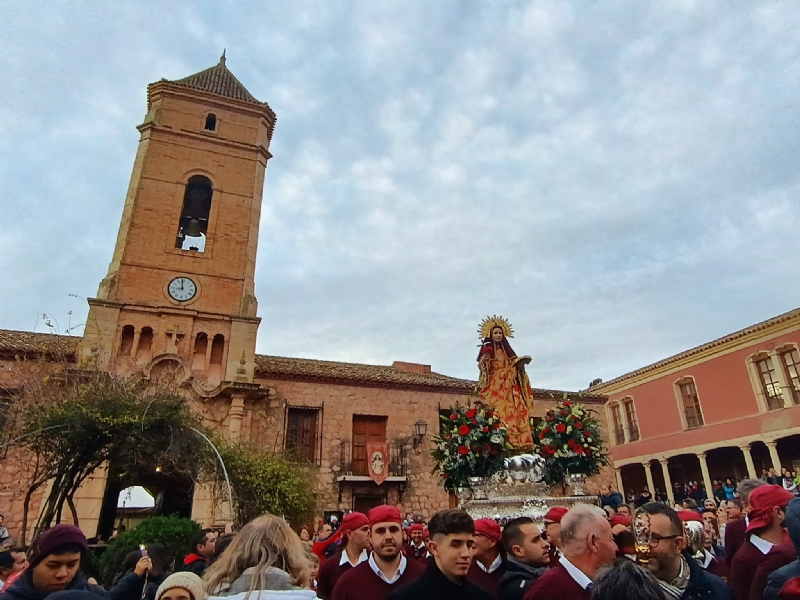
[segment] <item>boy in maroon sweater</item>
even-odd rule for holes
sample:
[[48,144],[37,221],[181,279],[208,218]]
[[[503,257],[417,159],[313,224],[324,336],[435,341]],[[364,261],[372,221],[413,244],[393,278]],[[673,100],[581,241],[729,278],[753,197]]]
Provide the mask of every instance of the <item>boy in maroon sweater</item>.
[[420,577],[425,571],[425,566],[421,561],[407,559],[402,552],[402,518],[398,509],[392,506],[383,505],[369,510],[369,539],[373,550],[368,560],[349,570],[337,582],[333,591],[333,600],[385,600],[391,591]]
[[319,569],[317,592],[320,599],[331,600],[334,587],[343,574],[368,559],[369,541],[369,521],[367,515],[359,512],[351,512],[344,516],[341,528],[344,545],[341,551],[326,560]]
[[501,577],[506,571],[506,562],[501,551],[502,532],[500,526],[491,519],[487,518],[475,519],[475,531],[474,542],[475,550],[473,560],[466,578],[478,585],[491,594],[495,599],[499,599],[500,581]]

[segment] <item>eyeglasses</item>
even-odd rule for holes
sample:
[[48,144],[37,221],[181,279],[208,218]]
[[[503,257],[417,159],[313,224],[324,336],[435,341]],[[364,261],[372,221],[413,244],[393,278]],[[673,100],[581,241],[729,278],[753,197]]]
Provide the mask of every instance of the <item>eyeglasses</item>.
[[674,539],[683,535],[684,534],[676,534],[669,536],[659,536],[651,534],[649,539],[648,544],[650,548],[656,548],[660,541]]

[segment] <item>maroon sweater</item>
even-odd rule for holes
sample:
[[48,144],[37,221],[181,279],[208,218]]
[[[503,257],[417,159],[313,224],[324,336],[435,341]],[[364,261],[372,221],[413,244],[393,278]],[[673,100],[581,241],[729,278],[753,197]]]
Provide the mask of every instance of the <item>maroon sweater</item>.
[[407,559],[407,564],[404,572],[394,584],[388,584],[375,574],[366,560],[356,567],[349,570],[340,577],[333,591],[332,600],[386,600],[389,593],[403,585],[419,578],[425,571],[426,567],[424,563],[420,561]]
[[577,583],[560,563],[558,563],[541,575],[525,594],[523,600],[590,600],[590,592],[584,589]]
[[331,557],[326,559],[320,568],[317,579],[318,583],[317,591],[318,597],[324,600],[331,600],[334,588],[339,579],[344,573],[353,568],[349,561],[345,561],[344,565],[340,565],[342,553],[341,550]]
[[507,569],[505,560],[498,569],[491,573],[488,573],[479,567],[474,557],[467,575],[467,580],[476,584],[491,594],[495,599],[499,599],[500,579]]
[[728,583],[730,579],[730,567],[722,560],[716,556],[714,556],[706,569],[707,572],[720,578],[726,583]]
[[417,549],[413,544],[409,543],[404,545],[404,553],[408,559],[412,559],[422,561],[426,559],[427,552],[428,552],[427,548],[424,544],[421,548]]
[[769,575],[777,569],[789,564],[798,558],[797,553],[793,544],[790,542],[773,547],[763,560],[756,571],[750,589],[750,600],[762,600]]
[[744,518],[729,522],[726,526],[725,533],[725,561],[729,567],[731,566],[736,553],[746,540],[746,523]]
[[731,574],[730,585],[736,600],[748,600],[750,596],[750,590],[757,570],[767,557],[748,540],[737,551],[731,566]]

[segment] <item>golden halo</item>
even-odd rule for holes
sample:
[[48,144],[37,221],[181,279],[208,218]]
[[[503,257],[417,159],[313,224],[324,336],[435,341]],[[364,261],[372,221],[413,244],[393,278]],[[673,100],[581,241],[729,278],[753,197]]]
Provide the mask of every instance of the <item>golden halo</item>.
[[512,326],[506,319],[501,316],[494,315],[490,317],[487,316],[481,323],[478,330],[481,340],[488,338],[491,334],[491,330],[495,327],[499,327],[502,329],[503,333],[506,338],[513,338],[514,334]]

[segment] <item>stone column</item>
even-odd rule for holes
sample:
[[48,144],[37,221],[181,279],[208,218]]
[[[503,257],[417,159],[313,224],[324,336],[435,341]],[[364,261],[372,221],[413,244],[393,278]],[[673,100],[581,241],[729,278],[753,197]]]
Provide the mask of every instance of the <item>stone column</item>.
[[649,461],[642,463],[645,469],[646,476],[648,488],[653,497],[655,496],[655,489],[652,475],[651,466]]
[[777,441],[767,441],[765,443],[769,451],[773,467],[778,474],[780,475],[782,471],[782,467],[779,455],[777,449]]
[[747,468],[748,472],[748,477],[753,479],[757,479],[757,475],[750,450],[751,450],[750,444],[746,444],[739,447],[743,453]]
[[713,498],[713,489],[711,480],[707,464],[706,453],[702,452],[697,454],[699,460],[702,473],[703,480],[705,487],[708,498]]
[[615,472],[617,487],[620,494],[621,494],[624,500],[626,497],[620,468],[615,468]]
[[244,403],[244,395],[240,393],[233,393],[231,400],[231,405],[229,411],[229,433],[232,440],[237,440],[239,439],[242,427],[242,420],[245,414]]
[[659,460],[661,466],[666,488],[666,493],[670,504],[674,506],[675,502],[674,492],[668,467],[668,459],[664,458]]

